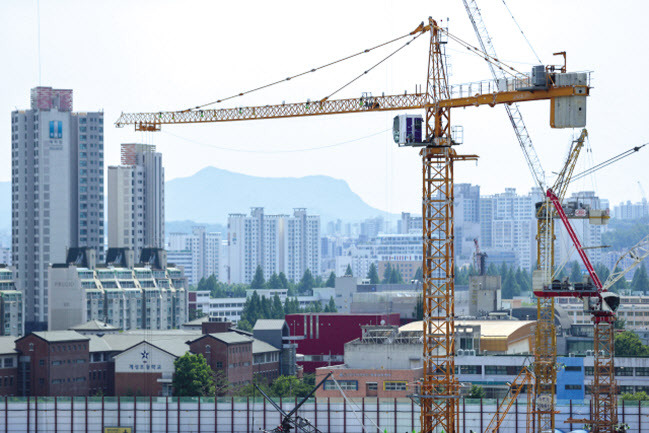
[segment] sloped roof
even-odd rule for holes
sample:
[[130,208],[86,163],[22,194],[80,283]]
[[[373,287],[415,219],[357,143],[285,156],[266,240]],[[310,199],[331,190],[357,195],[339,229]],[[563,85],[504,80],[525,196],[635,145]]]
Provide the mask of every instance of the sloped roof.
[[89,337],[80,334],[74,331],[42,331],[38,332],[33,332],[32,334],[46,341],[51,342],[74,341],[88,341]]
[[69,330],[76,331],[112,331],[120,329],[114,326],[97,320],[92,320],[82,324],[76,325],[69,328]]
[[19,352],[15,349],[15,345],[16,337],[12,336],[2,336],[4,337],[0,337],[0,354],[14,354]]
[[252,350],[253,354],[261,353],[274,352],[279,352],[280,350],[269,344],[265,342],[260,340],[254,339],[252,345]]
[[281,330],[285,323],[285,319],[260,319],[256,321],[253,331],[262,330]]
[[119,354],[115,355],[116,358],[122,356],[125,352],[141,345],[145,343],[149,345],[157,348],[173,356],[178,357],[182,356],[186,353],[191,351],[189,347],[185,342],[177,339],[175,340],[158,340],[160,341],[141,340],[130,346],[122,350]]

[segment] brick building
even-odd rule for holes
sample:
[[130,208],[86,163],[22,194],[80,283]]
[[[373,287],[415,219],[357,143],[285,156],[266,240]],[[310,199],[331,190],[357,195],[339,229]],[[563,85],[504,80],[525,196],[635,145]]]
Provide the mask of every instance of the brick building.
[[223,332],[204,335],[189,342],[189,346],[192,353],[203,355],[214,372],[222,371],[227,379],[233,387],[239,387],[251,383],[253,375],[252,360],[253,362],[253,338],[233,332]]
[[14,396],[19,395],[18,390],[18,352],[15,348],[15,337],[5,336],[7,337],[0,337],[0,395],[7,396]]
[[51,331],[47,332],[36,332],[16,340],[14,348],[21,353],[18,374],[20,384],[18,391],[21,395],[32,396],[79,396],[88,395],[89,337],[70,331]]
[[344,344],[350,341],[362,337],[362,326],[373,325],[390,325],[399,326],[399,313],[383,314],[351,314],[329,313],[302,313],[286,315],[285,319],[290,330],[290,335],[297,345],[297,354],[302,355],[302,360],[298,359],[298,364],[304,367],[304,373],[314,373],[317,368],[331,365],[342,364],[344,359]]

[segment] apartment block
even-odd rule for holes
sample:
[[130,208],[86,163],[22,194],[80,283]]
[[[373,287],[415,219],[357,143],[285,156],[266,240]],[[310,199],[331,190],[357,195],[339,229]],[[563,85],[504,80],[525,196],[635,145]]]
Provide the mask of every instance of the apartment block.
[[0,335],[5,336],[20,336],[24,334],[24,306],[22,293],[16,289],[13,277],[13,273],[11,269],[3,265],[0,265]]
[[104,244],[104,185],[103,112],[72,113],[73,90],[36,87],[31,90],[31,109],[13,111],[11,115],[12,198],[12,262],[16,270],[15,276],[17,288],[24,294],[25,310],[25,324],[27,331],[45,329],[48,319],[48,263],[65,261],[66,249],[77,247],[91,247],[102,257]]

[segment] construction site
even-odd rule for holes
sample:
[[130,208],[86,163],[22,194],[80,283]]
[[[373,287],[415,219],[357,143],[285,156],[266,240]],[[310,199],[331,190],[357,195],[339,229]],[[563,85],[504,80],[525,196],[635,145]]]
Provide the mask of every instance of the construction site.
[[[269,398],[260,387],[255,397],[6,397],[0,401],[0,432],[109,432],[111,426],[131,426],[127,432],[174,432],[375,433],[649,433],[649,403],[621,400],[615,362],[616,315],[621,297],[610,288],[649,258],[649,236],[635,240],[636,245],[619,258],[608,278],[599,278],[588,252],[601,246],[586,245],[573,227],[576,222],[602,226],[609,223],[609,210],[567,200],[571,182],[589,176],[625,158],[635,155],[642,146],[636,146],[581,172],[575,167],[588,151],[587,109],[596,72],[569,70],[570,52],[553,52],[554,64],[539,64],[523,68],[499,58],[477,0],[462,0],[474,34],[455,34],[449,30],[448,20],[430,16],[406,29],[396,29],[397,37],[352,54],[340,47],[343,57],[261,85],[200,105],[171,111],[125,112],[114,122],[119,129],[128,127],[153,137],[159,132],[181,125],[209,124],[215,137],[219,136],[219,124],[226,122],[278,122],[290,118],[394,112],[391,128],[395,144],[404,152],[417,152],[421,160],[420,182],[411,188],[421,190],[423,250],[421,289],[422,320],[402,326],[363,326],[363,337],[354,344],[376,347],[377,357],[371,360],[359,355],[358,367],[318,368],[314,389],[304,398]],[[536,315],[507,329],[507,338],[494,331],[484,339],[491,345],[517,345],[518,355],[502,366],[514,379],[497,383],[498,398],[469,398],[470,382],[459,380],[460,373],[488,362],[477,358],[474,343],[461,344],[459,336],[476,339],[476,322],[464,321],[456,311],[455,184],[456,174],[469,169],[482,155],[462,152],[465,131],[473,126],[453,124],[453,114],[462,110],[503,110],[516,136],[510,147],[521,165],[527,166],[535,187],[543,192],[544,200],[536,204],[535,265],[531,276]],[[569,363],[557,355],[557,322],[554,303],[563,298],[577,298],[593,324],[592,382],[580,384],[589,390],[588,398],[573,401],[558,398],[557,378]],[[289,85],[318,71],[318,77],[337,65],[381,49],[389,52],[322,98],[268,105],[261,95],[257,105],[238,106],[238,99],[278,85]],[[346,89],[418,41],[428,64],[415,91],[396,94],[370,92],[344,97]],[[360,383],[366,393],[358,397],[343,383],[353,374],[372,377],[393,359],[392,354],[402,352],[406,371],[406,350],[421,350],[421,377],[409,378],[400,398],[384,398],[374,382]],[[556,143],[554,167],[561,163],[559,172],[546,174],[519,106],[542,102],[549,108],[547,129],[572,130],[573,138],[567,143]],[[458,49],[483,61],[486,67],[476,72],[476,82],[452,84],[448,61]],[[585,272],[581,281],[559,276],[567,263],[560,263],[555,254],[558,230],[565,230]],[[475,267],[487,286],[485,256],[475,238]],[[526,331],[533,336],[527,346],[523,342]],[[625,369],[641,368],[629,362]]]
[[[417,387],[408,390],[409,399],[347,398],[339,384],[340,397],[301,401],[209,401],[121,401],[121,410],[133,411],[138,430],[156,425],[165,427],[154,431],[178,431],[188,413],[195,427],[191,431],[239,431],[356,432],[373,431],[439,433],[588,431],[593,433],[649,430],[649,409],[641,404],[619,403],[614,361],[614,324],[620,296],[607,290],[630,269],[610,275],[606,281],[601,281],[589,259],[588,253],[570,224],[572,219],[586,219],[592,224],[606,224],[609,217],[607,209],[568,209],[563,206],[576,163],[587,139],[586,108],[591,92],[591,72],[569,72],[567,52],[555,52],[556,64],[532,66],[531,71],[520,71],[498,58],[476,0],[462,0],[478,41],[469,44],[469,35],[455,35],[436,19],[428,18],[399,37],[364,51],[368,52],[389,44],[397,46],[395,51],[350,81],[359,79],[417,38],[428,39],[426,82],[416,92],[393,95],[365,94],[345,99],[331,98],[337,91],[321,99],[278,104],[221,108],[211,107],[250,93],[245,92],[185,110],[122,114],[116,122],[117,127],[134,126],[136,131],[154,132],[180,124],[213,123],[390,111],[409,112],[395,116],[393,128],[394,141],[406,151],[417,151],[421,157],[421,177],[423,228],[423,325],[419,342],[423,342],[423,376]],[[536,186],[544,191],[546,200],[537,204],[537,250],[533,284],[537,313],[532,354],[520,369],[505,398],[475,402],[462,397],[465,385],[456,378],[457,344],[454,281],[454,179],[456,170],[471,170],[465,162],[478,160],[478,155],[461,153],[462,129],[453,125],[451,113],[461,108],[476,109],[483,107],[504,107]],[[557,297],[579,297],[594,323],[594,370],[591,401],[581,406],[556,401],[557,362],[554,305]],[[549,101],[549,128],[578,128],[581,132],[570,144],[567,160],[552,182],[546,177],[518,106],[532,101]],[[447,46],[463,49],[484,60],[492,76],[488,80],[456,85],[449,82]],[[559,280],[556,276],[563,265],[555,261],[555,231],[560,225],[566,229],[588,274],[583,281]],[[649,253],[649,239],[644,238],[628,254],[636,267]],[[364,53],[360,52],[253,90],[249,92],[307,75]],[[85,402],[85,416],[99,409],[96,402]],[[111,401],[110,409],[102,403],[102,421],[117,404]],[[10,410],[30,410],[29,406]],[[140,421],[138,412],[147,413]]]

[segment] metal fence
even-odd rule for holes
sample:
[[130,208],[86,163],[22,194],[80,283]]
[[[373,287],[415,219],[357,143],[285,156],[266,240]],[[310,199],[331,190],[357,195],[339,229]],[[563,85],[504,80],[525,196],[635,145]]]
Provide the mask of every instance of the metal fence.
[[[22,398],[8,397],[0,400],[0,432],[104,433],[104,427],[127,427],[134,433],[220,433],[250,433],[273,428],[280,423],[279,414],[270,404],[258,398],[216,398],[116,397],[56,397]],[[308,419],[321,431],[335,433],[408,433],[419,430],[419,407],[407,399],[381,399],[371,398],[346,400],[338,399],[312,399],[301,407],[298,414]],[[497,401],[489,399],[480,400],[464,399],[460,401],[460,433],[481,432],[486,428],[497,409]],[[632,432],[649,433],[649,402],[622,402],[619,408],[620,421],[629,424]],[[569,418],[588,418],[589,402],[572,402],[557,405],[557,428],[567,432],[573,428],[564,421]],[[500,433],[526,433],[526,405],[524,401],[513,406],[500,429]],[[292,398],[276,400],[286,412],[292,409],[297,401]],[[576,424],[574,428],[584,427]]]

